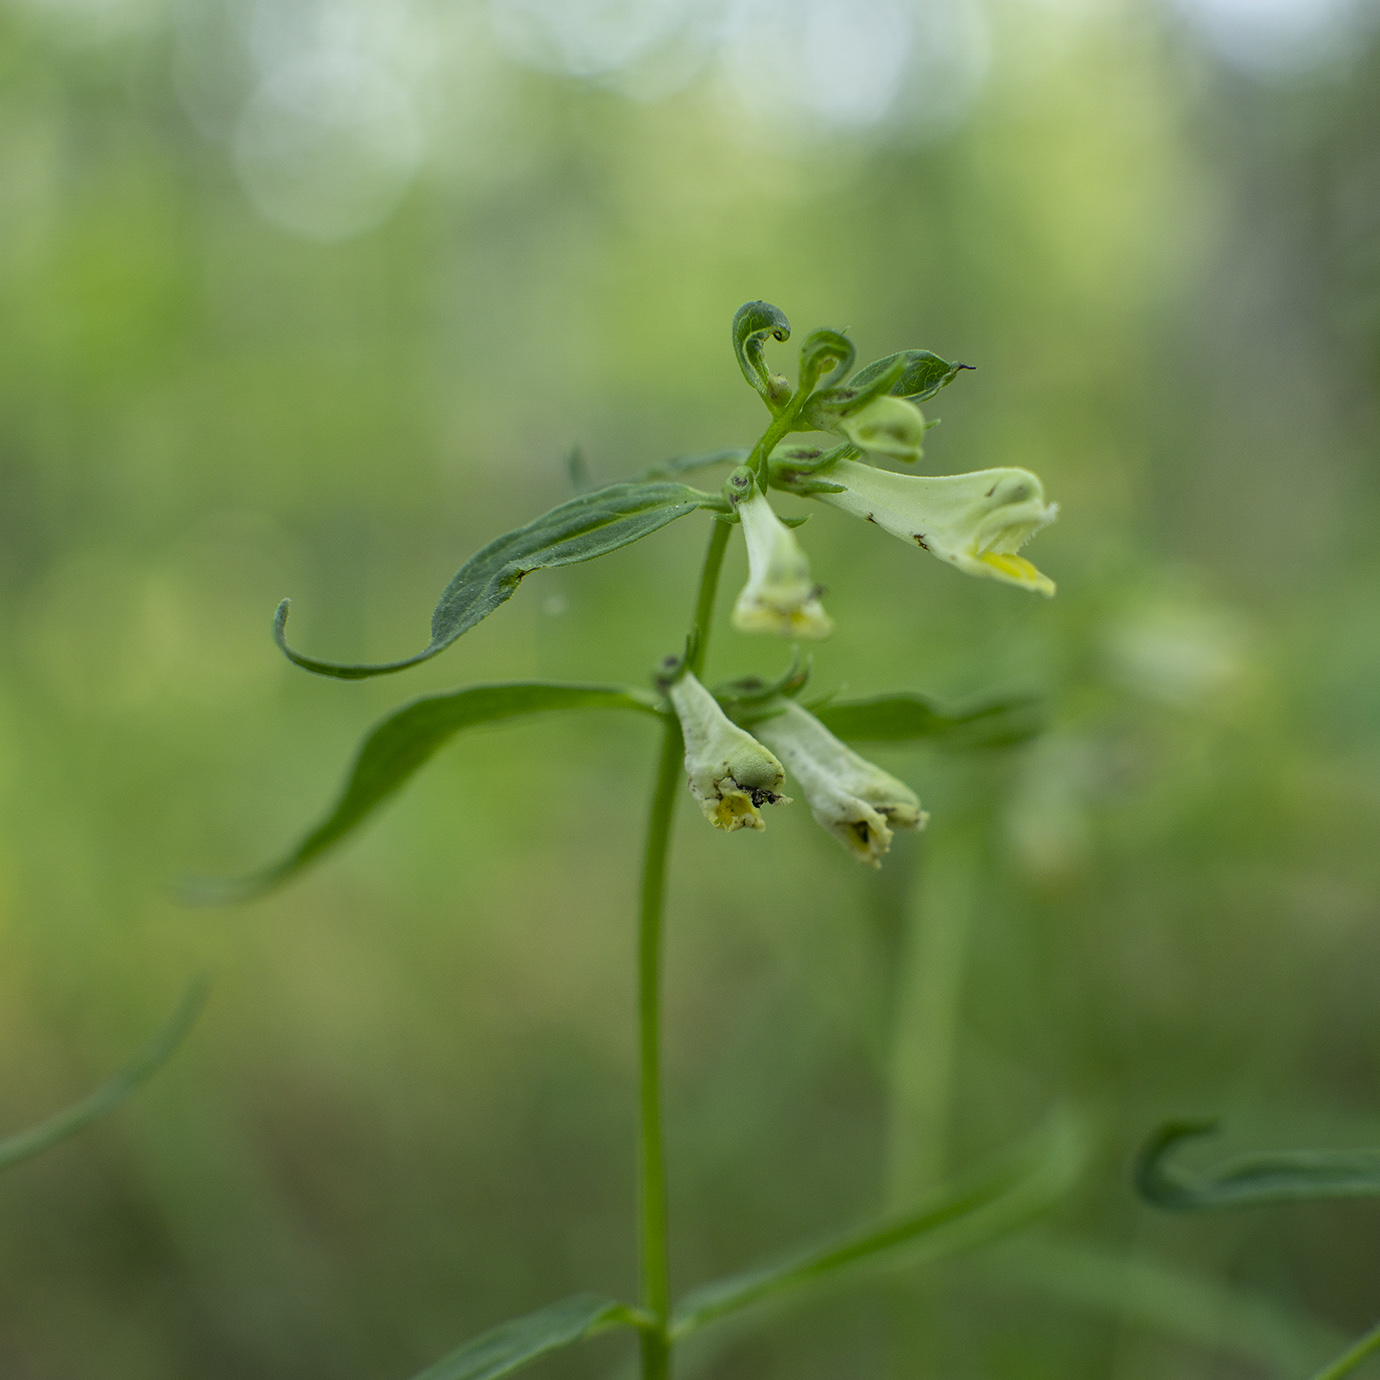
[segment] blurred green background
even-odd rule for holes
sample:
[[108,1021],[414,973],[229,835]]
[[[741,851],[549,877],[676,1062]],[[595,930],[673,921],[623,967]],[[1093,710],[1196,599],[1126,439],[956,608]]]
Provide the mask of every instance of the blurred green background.
[[[1063,514],[1028,552],[1061,586],[1051,603],[958,572],[825,509],[802,532],[839,631],[816,652],[815,688],[917,689],[951,702],[1018,689],[1049,695],[1051,731],[1022,750],[963,756],[916,749],[872,754],[919,789],[934,822],[869,876],[795,807],[759,836],[719,836],[683,807],[672,860],[667,1044],[674,1281],[681,1290],[855,1217],[1018,1136],[1059,1098],[1089,1113],[1098,1146],[1084,1187],[1028,1244],[853,1287],[687,1352],[684,1372],[725,1378],[1300,1376],[1380,1314],[1376,1208],[1364,1202],[1169,1219],[1134,1199],[1127,1157],[1161,1116],[1221,1112],[1225,1147],[1374,1144],[1380,1137],[1380,484],[1380,48],[1374,7],[1337,0],[493,0],[6,0],[0,17],[0,1130],[19,1129],[86,1091],[133,1051],[203,968],[218,978],[210,1009],[177,1059],[113,1119],[0,1180],[0,1374],[8,1380],[369,1380],[405,1376],[488,1324],[583,1287],[633,1290],[633,895],[656,726],[585,714],[480,732],[447,749],[363,837],[280,897],[236,911],[186,912],[172,897],[182,875],[241,872],[270,858],[325,807],[363,730],[405,696],[476,680],[531,677],[639,682],[682,638],[707,521],[699,514],[598,564],[542,574],[448,654],[401,679],[329,683],[288,666],[267,635],[276,600],[293,595],[296,645],[343,660],[392,658],[420,647],[436,594],[468,553],[569,495],[563,457],[578,442],[602,482],[679,452],[752,442],[766,416],[734,366],[727,326],[740,301],[769,298],[797,327],[849,326],[864,361],[912,345],[978,365],[931,404],[930,468],[1033,467]],[[776,671],[785,649],[722,628],[710,672]],[[546,1361],[533,1376],[601,1376],[627,1362],[618,1337]],[[721,610],[745,568],[734,545]]]

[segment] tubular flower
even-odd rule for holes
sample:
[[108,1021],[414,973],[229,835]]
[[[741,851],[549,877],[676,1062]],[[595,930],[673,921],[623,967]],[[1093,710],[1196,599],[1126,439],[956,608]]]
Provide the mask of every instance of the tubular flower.
[[835,429],[861,450],[912,464],[921,458],[926,423],[918,407],[902,398],[882,395],[868,402],[855,413],[841,418]]
[[686,749],[685,762],[691,792],[711,825],[730,831],[742,828],[765,829],[759,810],[763,804],[790,803],[780,792],[785,773],[779,760],[753,736],[730,721],[709,692],[691,672],[684,673],[667,692],[680,721]]
[[739,486],[733,481],[726,487],[740,518],[747,545],[750,577],[737,598],[732,615],[733,626],[742,632],[773,632],[785,637],[819,639],[829,636],[834,625],[819,601],[820,588],[812,580],[808,560],[793,532],[777,517],[765,495],[750,479],[747,497],[739,496]]
[[875,523],[905,541],[912,542],[970,574],[992,578],[1052,596],[1056,585],[1018,553],[1021,546],[1057,516],[1057,504],[1046,503],[1040,479],[1024,469],[1000,468],[953,476],[907,476],[846,460],[835,464],[821,477],[843,486],[842,492],[818,492],[817,498]]
[[928,818],[915,794],[903,783],[864,759],[829,732],[817,718],[790,699],[779,701],[782,712],[755,725],[755,732],[777,753],[802,789],[816,822],[836,836],[858,860],[878,868],[892,841],[892,828],[920,829]]

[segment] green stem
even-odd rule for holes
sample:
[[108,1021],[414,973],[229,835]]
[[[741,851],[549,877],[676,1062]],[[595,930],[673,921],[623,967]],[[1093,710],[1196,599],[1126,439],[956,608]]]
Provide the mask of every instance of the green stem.
[[694,616],[695,644],[687,669],[697,677],[703,668],[707,652],[714,603],[721,569],[728,541],[732,532],[732,522],[716,518],[712,523],[710,536],[704,559]]
[[786,407],[772,422],[754,447],[746,463],[755,473],[760,487],[765,494],[768,487],[768,475],[767,460],[771,451],[779,441],[796,428],[796,423],[811,395],[799,389]]
[[657,1325],[642,1332],[643,1380],[663,1380],[669,1373],[669,1342],[667,1333],[670,1311],[667,1260],[665,1180],[660,1077],[660,1011],[664,889],[670,830],[674,814],[683,748],[680,726],[674,717],[667,717],[645,845],[640,904],[638,967],[638,1009],[640,1076],[639,1201],[641,1304]]
[[[666,1195],[661,1098],[661,984],[665,882],[670,838],[684,751],[680,726],[674,715],[667,715],[644,848],[639,917],[638,972],[639,1096],[639,1171],[640,1301],[654,1323],[642,1331],[642,1380],[666,1380],[670,1372],[670,1304],[667,1259]],[[694,651],[688,669],[696,673],[702,669],[707,650],[714,602],[731,524],[716,520],[712,525],[696,598]]]
[[1352,1371],[1366,1358],[1380,1349],[1380,1325],[1377,1326],[1358,1340],[1350,1349],[1315,1375],[1312,1380],[1338,1380]]

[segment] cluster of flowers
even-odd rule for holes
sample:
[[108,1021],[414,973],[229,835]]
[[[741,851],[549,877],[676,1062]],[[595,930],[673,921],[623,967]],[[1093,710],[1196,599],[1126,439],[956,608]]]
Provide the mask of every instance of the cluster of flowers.
[[[845,442],[831,451],[781,444],[767,458],[771,485],[831,504],[937,556],[969,574],[992,578],[1050,596],[1055,584],[1018,553],[1026,541],[1055,518],[1058,506],[1046,502],[1039,477],[1023,469],[1003,468],[951,476],[904,475],[849,456],[915,463],[927,424],[918,406],[903,398],[884,394],[851,414],[823,419]],[[690,790],[709,822],[722,829],[765,828],[760,807],[789,801],[781,792],[788,768],[804,794],[816,821],[840,840],[858,860],[879,868],[896,828],[921,829],[928,818],[911,788],[853,752],[802,706],[784,694],[754,706],[750,731],[732,720],[711,693],[688,671],[677,668],[666,691],[682,725]],[[817,640],[833,631],[804,551],[791,528],[778,517],[752,469],[742,466],[729,477],[723,490],[744,531],[750,575],[736,601],[731,621],[738,630]]]

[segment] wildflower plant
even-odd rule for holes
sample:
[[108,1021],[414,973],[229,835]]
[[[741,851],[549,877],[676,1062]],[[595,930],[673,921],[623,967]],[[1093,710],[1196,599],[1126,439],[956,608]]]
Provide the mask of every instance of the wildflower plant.
[[[250,878],[216,888],[221,900],[261,894],[289,881],[358,828],[452,736],[469,726],[563,709],[613,709],[653,719],[662,730],[643,855],[637,934],[639,1085],[638,1248],[640,1295],[634,1303],[584,1292],[491,1330],[428,1367],[417,1380],[491,1380],[596,1332],[621,1327],[639,1336],[643,1380],[669,1376],[674,1346],[725,1315],[829,1281],[850,1270],[945,1255],[1014,1230],[1058,1200],[1076,1175],[1080,1156],[1076,1127],[1059,1115],[1026,1143],[912,1204],[818,1244],[693,1289],[673,1305],[668,1270],[660,1069],[663,908],[672,817],[686,786],[709,824],[725,833],[761,828],[796,799],[858,862],[880,867],[896,829],[923,829],[927,816],[914,789],[854,752],[848,743],[929,740],[961,747],[1015,741],[1032,731],[1033,703],[1021,697],[948,713],[914,692],[807,701],[808,669],[798,653],[784,675],[713,685],[705,676],[722,561],[736,527],[745,537],[750,572],[730,615],[737,630],[794,640],[826,638],[835,630],[802,542],[771,504],[773,490],[803,496],[859,517],[968,573],[1051,596],[1055,585],[1017,552],[1056,515],[1036,475],[1015,468],[939,477],[910,473],[920,463],[927,422],[920,408],[967,367],[924,350],[905,350],[854,372],[855,346],[841,331],[816,330],[803,342],[795,386],[767,365],[767,347],[788,340],[791,327],[780,309],[759,300],[742,306],[733,319],[732,343],[743,375],[765,404],[769,421],[754,446],[673,460],[634,479],[581,493],[525,526],[496,538],[463,565],[435,606],[428,645],[409,658],[380,664],[334,663],[304,654],[286,642],[287,600],[278,608],[273,635],[296,665],[320,675],[351,680],[398,672],[437,655],[513,595],[528,573],[599,558],[697,512],[709,515],[708,540],[687,635],[675,637],[646,686],[517,682],[476,685],[415,700],[385,718],[366,737],[334,808],[278,862]],[[685,478],[718,465],[733,467],[718,490],[692,487]]]

